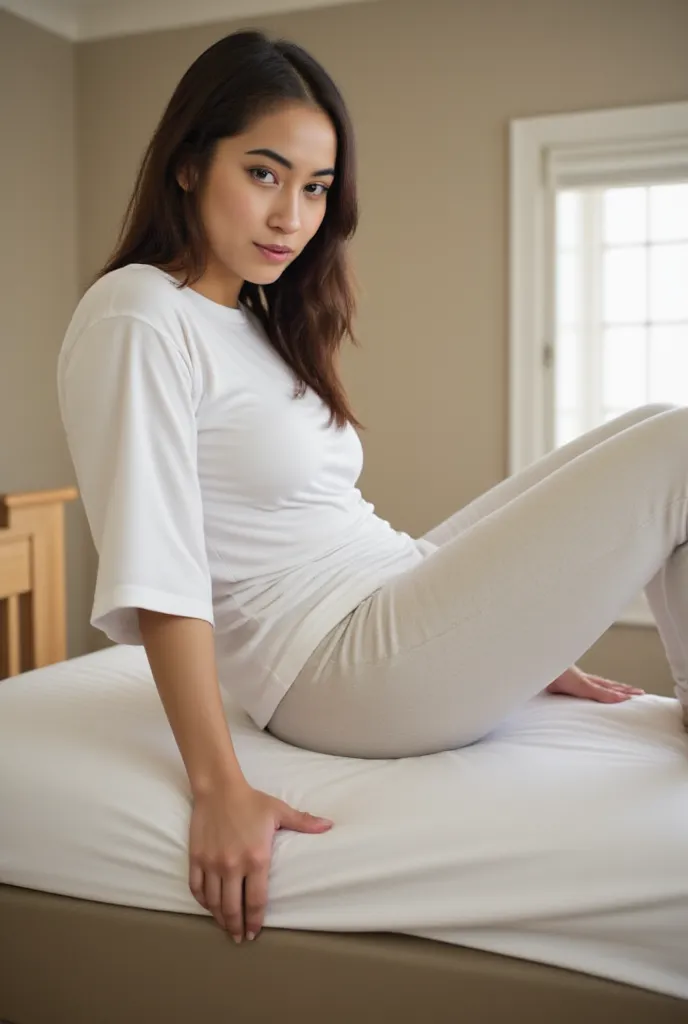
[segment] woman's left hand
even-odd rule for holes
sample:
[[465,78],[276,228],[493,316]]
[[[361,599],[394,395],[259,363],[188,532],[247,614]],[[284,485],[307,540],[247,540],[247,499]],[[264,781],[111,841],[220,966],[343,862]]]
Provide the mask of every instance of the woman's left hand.
[[557,694],[563,694],[604,703],[619,703],[627,700],[636,695],[643,695],[645,691],[628,685],[585,673],[575,665],[568,669],[547,687],[545,692]]

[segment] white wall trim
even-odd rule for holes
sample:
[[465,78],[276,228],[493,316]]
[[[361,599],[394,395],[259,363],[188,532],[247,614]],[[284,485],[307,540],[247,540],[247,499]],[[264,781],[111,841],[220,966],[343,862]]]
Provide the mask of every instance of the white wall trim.
[[546,198],[548,154],[554,146],[607,145],[612,138],[628,142],[685,136],[688,132],[688,102],[668,104],[512,120],[510,124],[510,223],[509,256],[510,263],[509,364],[510,437],[508,459],[509,474],[516,472],[544,454],[545,420],[543,357],[545,346],[552,343],[551,330],[543,305],[547,262],[548,216]]
[[[672,137],[685,139],[688,135],[688,102],[511,120],[510,124],[509,353],[509,431],[508,474],[514,474],[545,454],[552,420],[551,393],[545,361],[548,346],[554,346],[553,328],[554,316],[547,299],[553,292],[546,277],[554,263],[548,251],[553,234],[549,220],[552,214],[550,195],[551,183],[547,179],[550,150],[560,147],[607,147],[612,139],[624,144]],[[655,625],[644,596],[640,595],[619,620],[625,624]]]
[[0,0],[0,9],[7,9],[16,15],[74,42],[82,42],[104,38],[181,28],[196,25],[228,21],[239,18],[246,20],[273,13],[281,13],[346,4],[372,2],[377,0],[195,0],[191,2],[187,0]]

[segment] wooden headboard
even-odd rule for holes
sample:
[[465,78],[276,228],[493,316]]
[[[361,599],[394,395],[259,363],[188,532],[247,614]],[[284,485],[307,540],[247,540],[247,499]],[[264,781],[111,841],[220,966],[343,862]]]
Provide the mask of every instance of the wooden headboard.
[[0,679],[66,659],[65,559],[64,554],[64,504],[79,497],[76,488],[69,487],[57,490],[17,493],[0,495]]

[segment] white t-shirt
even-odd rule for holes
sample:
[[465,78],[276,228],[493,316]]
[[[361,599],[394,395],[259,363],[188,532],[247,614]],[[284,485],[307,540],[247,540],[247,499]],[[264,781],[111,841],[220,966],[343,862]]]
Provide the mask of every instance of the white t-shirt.
[[362,449],[356,430],[328,425],[329,409],[309,387],[302,398],[294,398],[296,377],[268,341],[258,320],[246,310],[225,307],[188,288],[180,289],[173,277],[152,266],[133,264],[102,277],[82,297],[67,331],[58,361],[59,402],[68,443],[99,560],[91,622],[117,643],[139,644],[138,607],[213,622],[219,679],[262,729],[321,638],[387,579],[419,563],[436,546],[393,529],[355,487],[362,468]]

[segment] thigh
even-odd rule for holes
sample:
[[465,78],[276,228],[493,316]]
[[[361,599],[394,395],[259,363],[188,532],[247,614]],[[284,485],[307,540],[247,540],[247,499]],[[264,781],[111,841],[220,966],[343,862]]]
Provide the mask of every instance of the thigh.
[[392,579],[359,606],[318,648],[279,706],[269,729],[294,744],[346,756],[379,757],[414,756],[465,745],[480,739],[578,659],[616,619],[631,598],[652,578],[677,545],[687,541],[688,487],[688,409],[679,408],[648,419],[617,434],[564,465],[433,552],[416,567]]
[[676,408],[669,404],[649,404],[634,409],[612,420],[589,431],[549,453],[518,473],[508,477],[472,501],[424,535],[423,539],[440,546],[453,538],[483,517],[492,513],[573,459],[620,432],[648,418]]

